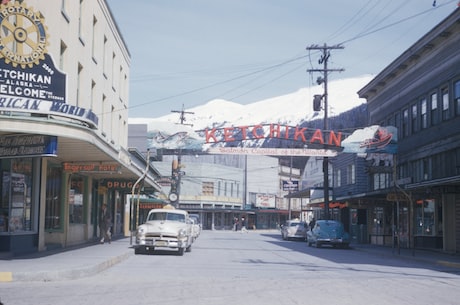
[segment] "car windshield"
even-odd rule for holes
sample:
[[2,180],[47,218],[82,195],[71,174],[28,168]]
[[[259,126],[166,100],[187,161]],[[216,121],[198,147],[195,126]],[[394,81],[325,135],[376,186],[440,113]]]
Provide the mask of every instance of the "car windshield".
[[291,222],[290,225],[292,227],[294,227],[300,225],[300,222]]
[[174,213],[164,212],[158,212],[156,213],[151,213],[148,218],[148,221],[163,221],[167,220],[170,221],[174,221],[185,222],[185,215],[183,214]]

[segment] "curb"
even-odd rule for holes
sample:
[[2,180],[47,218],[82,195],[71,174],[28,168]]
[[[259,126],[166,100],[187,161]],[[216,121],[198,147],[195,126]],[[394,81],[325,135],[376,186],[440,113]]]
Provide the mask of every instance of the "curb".
[[435,264],[439,265],[452,268],[460,268],[460,263],[447,261],[439,260],[435,262],[437,263]]
[[387,253],[376,250],[375,251],[364,248],[356,247],[352,249],[365,252],[383,257],[391,257],[409,261],[416,261],[423,262],[446,267],[455,268],[460,268],[460,262],[455,262],[451,261],[432,258],[428,258],[421,256],[411,256],[392,253]]
[[26,272],[0,272],[0,282],[17,282],[24,281],[22,282],[41,281],[55,281],[81,278],[91,276],[101,272],[127,259],[134,254],[130,251],[123,254],[110,258],[105,261],[95,265],[86,267],[80,267],[73,269],[50,271]]

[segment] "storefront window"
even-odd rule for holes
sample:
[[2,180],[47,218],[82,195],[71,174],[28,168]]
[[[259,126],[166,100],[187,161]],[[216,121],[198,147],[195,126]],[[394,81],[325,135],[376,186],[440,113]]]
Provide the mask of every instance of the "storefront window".
[[436,219],[436,204],[434,199],[426,199],[424,200],[418,200],[416,205],[416,209],[415,213],[416,217],[416,234],[419,235],[433,236],[438,234]]
[[84,177],[75,174],[71,176],[69,195],[69,222],[71,223],[80,224],[84,221],[83,217],[84,201],[84,181],[85,181]]
[[373,210],[373,221],[371,227],[371,234],[378,235],[391,235],[392,233],[392,211],[390,206],[386,206],[384,207],[375,207]]
[[61,206],[61,183],[62,169],[59,167],[50,165],[48,168],[47,173],[46,196],[45,221],[45,229],[50,230],[57,230],[62,229]]
[[17,232],[32,231],[32,182],[33,163],[31,158],[19,158],[15,159],[8,159],[0,160],[1,167],[1,191],[0,214],[0,232]]

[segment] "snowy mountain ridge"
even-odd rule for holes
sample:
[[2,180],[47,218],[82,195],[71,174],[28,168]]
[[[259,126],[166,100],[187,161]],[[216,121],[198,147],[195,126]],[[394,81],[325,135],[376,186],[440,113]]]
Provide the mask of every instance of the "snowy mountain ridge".
[[[183,110],[194,114],[187,114],[185,124],[191,124],[194,126],[184,129],[195,130],[201,130],[212,127],[244,126],[267,123],[271,123],[294,126],[310,120],[324,117],[323,111],[315,112],[313,108],[313,95],[325,93],[322,85],[316,85],[311,87],[302,88],[293,93],[271,98],[245,105],[221,99],[215,99],[199,106]],[[368,75],[358,77],[332,81],[328,82],[328,117],[333,117],[367,102],[359,98],[357,92],[372,80],[373,76]],[[173,134],[183,130],[186,125],[180,126],[180,114],[172,113],[167,115],[155,118],[129,118],[129,124],[148,124],[149,131],[162,129],[166,134]]]

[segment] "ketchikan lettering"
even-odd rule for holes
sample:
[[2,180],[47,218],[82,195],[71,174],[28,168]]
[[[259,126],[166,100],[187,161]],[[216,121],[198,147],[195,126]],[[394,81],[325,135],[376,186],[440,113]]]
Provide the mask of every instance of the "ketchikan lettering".
[[318,144],[341,147],[342,136],[342,132],[335,132],[331,130],[325,131],[318,129],[313,130],[306,127],[281,125],[279,124],[273,124],[267,125],[259,124],[252,126],[245,126],[205,129],[205,142],[208,143],[229,142],[270,138],[298,141],[305,143]]

